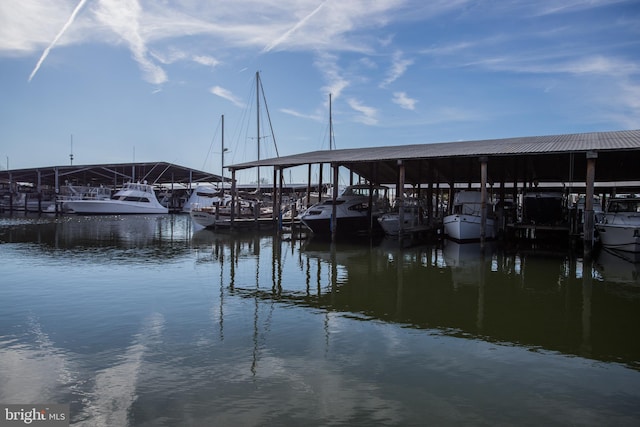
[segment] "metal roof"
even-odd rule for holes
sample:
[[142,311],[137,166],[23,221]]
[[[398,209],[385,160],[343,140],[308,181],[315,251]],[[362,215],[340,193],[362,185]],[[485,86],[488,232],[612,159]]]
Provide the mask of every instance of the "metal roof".
[[52,166],[23,169],[17,169],[0,171],[0,180],[7,182],[28,182],[36,184],[40,181],[40,185],[55,187],[56,173],[58,177],[58,185],[63,185],[65,181],[84,185],[88,184],[109,186],[118,185],[128,181],[147,181],[154,184],[179,183],[184,184],[202,182],[221,182],[221,176],[165,162],[139,162],[133,163]]
[[262,166],[269,166],[285,168],[310,164],[328,163],[343,166],[363,177],[376,183],[396,183],[398,174],[398,161],[402,160],[406,167],[406,183],[413,183],[433,181],[446,182],[478,182],[480,170],[478,157],[488,157],[489,180],[495,182],[527,181],[535,179],[541,182],[584,180],[586,167],[586,153],[595,152],[598,156],[596,163],[596,181],[629,181],[640,180],[640,130],[620,131],[525,137],[469,141],[317,151],[226,166],[232,171]]

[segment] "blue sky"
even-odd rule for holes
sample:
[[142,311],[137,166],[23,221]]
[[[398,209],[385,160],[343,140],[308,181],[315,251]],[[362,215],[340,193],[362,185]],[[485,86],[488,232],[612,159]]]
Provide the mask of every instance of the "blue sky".
[[[220,174],[220,116],[225,115],[225,164],[247,162],[257,158],[255,106],[255,72],[260,71],[275,137],[266,128],[261,131],[261,158],[275,156],[274,139],[280,156],[329,148],[329,93],[331,97],[336,148],[348,148],[631,129],[640,128],[640,2],[607,0],[505,1],[428,0],[236,0],[227,2],[199,0],[3,0],[0,4],[0,170],[68,164],[73,139],[74,164],[141,161],[166,161]],[[305,181],[307,169],[293,174],[292,181]]]

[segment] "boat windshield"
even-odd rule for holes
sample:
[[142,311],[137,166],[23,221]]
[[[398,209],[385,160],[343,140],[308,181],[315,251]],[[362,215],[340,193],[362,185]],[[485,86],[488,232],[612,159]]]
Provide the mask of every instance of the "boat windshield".
[[342,195],[343,196],[365,196],[367,197],[371,194],[374,200],[387,198],[388,188],[384,187],[371,187],[364,185],[360,185],[356,186],[350,186],[346,188]]
[[610,200],[607,211],[612,213],[619,212],[631,212],[636,213],[640,212],[640,199],[625,199],[621,200]]

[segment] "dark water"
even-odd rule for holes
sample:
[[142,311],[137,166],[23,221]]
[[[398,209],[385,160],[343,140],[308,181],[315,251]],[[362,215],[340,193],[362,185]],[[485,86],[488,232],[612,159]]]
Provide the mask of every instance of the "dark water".
[[510,249],[488,246],[483,254],[477,245],[444,244],[400,249],[393,240],[373,246],[290,239],[289,235],[217,233],[194,229],[187,215],[170,216],[86,217],[0,217],[0,403],[70,403],[73,425],[93,426],[436,425],[515,425],[640,426],[640,265],[603,251],[590,264],[567,251]]

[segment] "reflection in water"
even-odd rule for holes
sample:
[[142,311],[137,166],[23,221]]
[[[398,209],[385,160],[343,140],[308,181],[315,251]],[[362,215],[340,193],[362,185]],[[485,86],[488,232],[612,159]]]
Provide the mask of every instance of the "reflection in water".
[[[74,417],[74,424],[92,426],[126,426],[129,412],[136,398],[137,380],[144,362],[143,358],[148,346],[159,338],[162,328],[162,317],[157,315],[147,319],[140,333],[135,336],[134,340],[115,364],[100,369],[91,381],[86,380],[93,375],[92,367],[84,367],[78,360],[78,355],[72,354],[56,347],[51,338],[44,332],[36,319],[30,319],[30,327],[29,334],[33,336],[32,343],[22,343],[16,338],[10,340],[0,336],[0,368],[5,373],[0,391],[0,401],[21,403],[40,402],[59,402],[72,403],[75,410],[79,405],[82,409]],[[69,398],[68,393],[80,397],[81,402],[75,402],[73,397]]]
[[[235,293],[246,297],[335,311],[366,319],[376,319],[404,324],[419,328],[434,329],[443,334],[459,337],[481,338],[490,341],[563,352],[608,361],[623,361],[636,369],[640,367],[640,347],[628,325],[640,325],[640,287],[621,295],[621,284],[609,282],[599,276],[595,286],[593,282],[593,266],[566,254],[526,252],[506,253],[488,244],[482,252],[479,245],[445,242],[444,246],[429,246],[401,249],[352,245],[310,241],[302,244],[298,266],[304,272],[304,286],[294,280],[283,283],[281,270],[284,259],[280,250],[271,252],[271,286],[263,286],[259,276],[269,273],[259,261],[259,251],[249,252],[256,259],[255,284],[251,286],[240,285],[234,269],[229,271],[230,282]],[[229,247],[230,255],[237,260],[240,246]],[[248,248],[259,248],[259,242],[245,242]],[[274,240],[269,244],[278,249],[282,243]],[[217,245],[217,251],[225,251]]]
[[30,315],[27,319],[27,334],[29,338],[28,342],[24,342],[15,336],[0,335],[0,402],[53,402],[57,400],[57,395],[60,386],[72,387],[77,378],[75,373],[77,369],[69,359],[64,350],[57,348],[49,336],[42,329],[39,320]]
[[592,263],[572,254],[502,249],[497,243],[480,247],[452,242],[404,248],[386,240],[379,244],[354,244],[294,239],[288,235],[194,231],[188,215],[151,218],[83,217],[21,221],[12,226],[0,221],[0,271],[0,401],[70,403],[73,425],[425,425],[542,425],[637,425],[640,418],[640,345],[635,337],[640,320],[640,292],[634,263],[624,264],[601,251]]
[[94,387],[83,401],[85,414],[81,414],[78,418],[79,424],[90,426],[125,426],[128,422],[128,415],[135,400],[138,380],[144,363],[144,357],[149,347],[157,344],[160,338],[163,326],[163,319],[161,315],[155,314],[144,321],[141,331],[135,335],[133,341],[125,350],[116,363],[97,372],[94,379]]
[[165,244],[177,241],[188,241],[192,233],[190,224],[179,220],[176,216],[166,215],[121,215],[91,216],[85,217],[72,215],[59,217],[45,216],[20,217],[17,226],[5,218],[0,223],[0,242],[9,243],[29,243],[36,242],[50,248],[63,249],[78,247],[100,247],[139,248]]
[[640,254],[634,253],[617,251],[613,249],[602,248],[598,253],[596,258],[595,267],[598,273],[605,281],[624,285],[640,286]]

